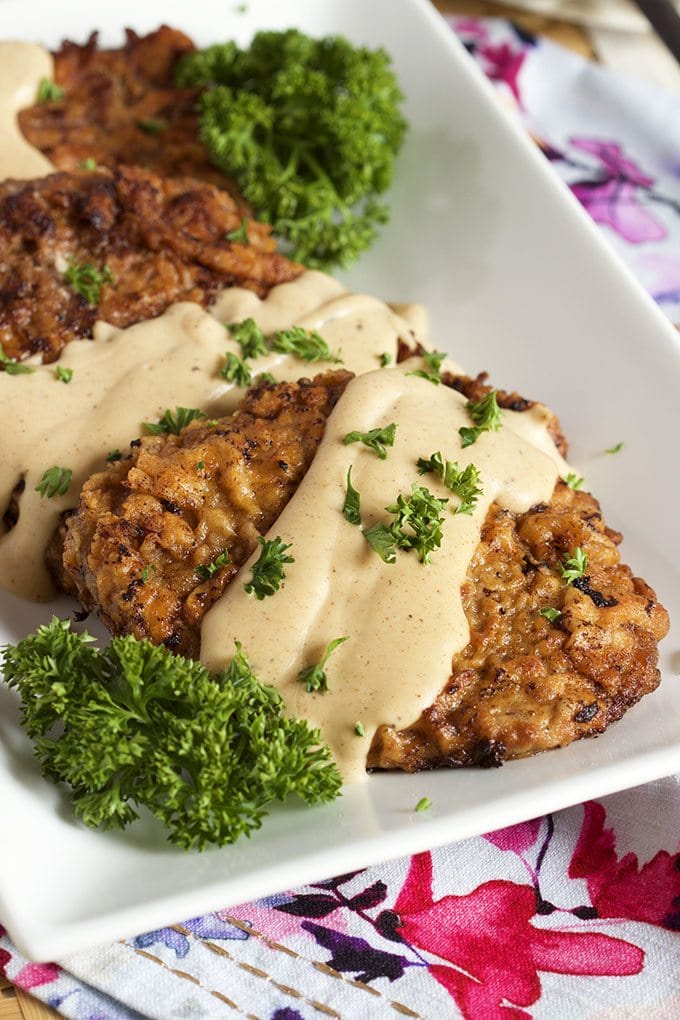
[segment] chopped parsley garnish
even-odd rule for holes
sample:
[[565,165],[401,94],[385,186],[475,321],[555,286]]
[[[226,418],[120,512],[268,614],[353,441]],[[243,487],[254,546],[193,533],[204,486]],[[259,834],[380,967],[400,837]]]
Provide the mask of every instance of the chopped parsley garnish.
[[252,318],[248,318],[239,322],[228,324],[226,327],[235,341],[240,345],[242,358],[252,358],[267,354],[269,349],[264,333]]
[[354,734],[362,738],[365,734],[365,730],[363,725],[360,721],[356,721],[354,728]]
[[66,94],[64,89],[56,83],[45,77],[42,77],[39,83],[36,100],[38,104],[50,102],[56,102],[62,100]]
[[454,514],[469,514],[473,512],[479,496],[483,491],[479,483],[479,472],[474,464],[469,464],[464,468],[460,468],[457,462],[444,461],[441,452],[437,451],[427,459],[420,457],[416,463],[420,474],[431,473],[438,475],[446,487],[461,498],[461,502],[454,510]]
[[106,458],[105,458],[108,463],[112,463],[121,460],[123,455],[120,450],[116,449],[107,454]]
[[195,467],[197,471],[203,471],[205,467],[205,461],[201,460],[201,461],[196,462]]
[[93,157],[89,157],[79,163],[79,168],[84,170],[91,171],[95,171],[98,166],[96,159]]
[[497,403],[496,392],[495,388],[478,402],[467,401],[466,407],[471,419],[475,423],[475,427],[460,427],[459,432],[463,449],[476,442],[480,434],[487,431],[498,431],[502,425],[502,415]]
[[432,801],[427,797],[422,797],[416,805],[414,810],[417,812],[421,812],[430,809],[432,806]]
[[200,565],[195,568],[195,573],[203,580],[211,580],[224,566],[228,565],[230,561],[228,551],[224,549],[213,561],[206,565]]
[[256,379],[257,383],[265,382],[276,385],[277,381],[273,375],[269,372],[261,372],[257,374]]
[[339,356],[332,354],[325,340],[316,331],[308,331],[298,326],[294,326],[288,329],[275,332],[270,342],[272,349],[280,353],[291,354],[307,362],[326,361],[340,364],[342,360]]
[[426,487],[413,483],[411,496],[399,495],[396,502],[384,508],[395,517],[390,526],[380,522],[363,531],[364,536],[376,553],[388,564],[396,563],[396,549],[415,550],[423,564],[430,563],[430,553],[441,545],[443,516],[442,509],[449,501],[435,497]]
[[347,636],[333,639],[329,644],[322,658],[319,663],[301,670],[298,674],[298,679],[305,684],[307,693],[317,692],[322,694],[328,690],[328,685],[327,674],[325,668],[330,657],[337,647],[349,639]]
[[69,786],[74,812],[89,828],[122,829],[139,817],[139,809],[145,807],[165,826],[170,842],[185,849],[202,849],[209,844],[225,845],[259,828],[272,803],[295,793],[310,805],[333,800],[340,792],[341,779],[328,748],[321,741],[320,733],[301,720],[285,716],[281,697],[275,688],[264,685],[254,674],[240,645],[227,671],[211,674],[203,665],[131,636],[116,638],[103,651],[93,647],[90,635],[72,632],[68,621],[54,620],[16,644],[4,647],[4,679],[21,697],[22,724],[33,741],[44,776]]
[[63,383],[68,384],[73,379],[74,369],[58,365],[57,365],[55,372],[56,378]]
[[393,422],[381,428],[376,428],[372,429],[367,432],[353,431],[346,434],[342,442],[346,445],[361,442],[370,449],[374,451],[381,460],[385,460],[387,456],[387,451],[386,447],[393,447],[395,440],[397,424]]
[[136,120],[136,125],[140,130],[149,135],[159,135],[167,130],[167,122],[159,118],[144,118]]
[[5,353],[0,343],[0,367],[9,375],[31,374],[35,371],[32,367],[16,361],[10,358]]
[[43,475],[39,484],[35,486],[35,491],[39,492],[42,498],[50,498],[63,495],[67,492],[71,484],[72,478],[72,469],[54,466],[46,470]]
[[587,566],[588,561],[587,556],[582,548],[577,547],[572,550],[570,554],[565,554],[561,562],[557,564],[558,569],[562,577],[567,584],[571,584],[576,580],[584,576]]
[[569,473],[562,478],[569,488],[575,491],[581,490],[585,480],[585,478],[574,473]]
[[351,482],[351,465],[347,472],[346,487],[346,492],[342,510],[343,515],[348,522],[355,525],[361,525],[360,506],[360,494],[353,486]]
[[606,449],[604,453],[611,454],[615,454],[621,451],[624,445],[623,440],[611,447]]
[[249,220],[247,217],[243,217],[239,226],[239,227],[231,231],[226,234],[226,239],[232,242],[247,245],[249,244],[248,228],[247,230]]
[[79,263],[73,259],[69,259],[67,268],[64,274],[64,280],[92,307],[99,303],[102,286],[115,282],[109,266],[104,266],[102,270],[98,270],[92,263]]
[[199,99],[200,137],[214,163],[237,181],[240,191],[260,219],[270,223],[274,234],[290,242],[292,258],[311,268],[327,269],[334,265],[347,265],[374,242],[379,225],[388,219],[388,206],[379,198],[391,184],[393,162],[403,140],[406,125],[399,108],[403,99],[386,50],[357,46],[338,35],[316,38],[291,30],[258,32],[245,50],[230,41],[184,55],[175,66],[175,82],[181,87],[205,86]]
[[156,568],[154,564],[146,564],[141,573],[140,577],[142,584],[146,584],[152,571],[155,572]]
[[144,423],[145,427],[149,433],[154,435],[163,434],[170,434],[179,435],[182,429],[189,425],[192,421],[206,418],[204,413],[198,409],[192,408],[176,407],[174,413],[168,409],[164,413],[157,423]]
[[384,368],[390,364],[392,360],[392,356],[389,352],[384,352],[379,355],[380,366]]
[[437,385],[441,382],[441,365],[447,356],[445,352],[434,351],[424,352],[422,356],[427,368],[426,370],[420,369],[406,373],[407,375],[419,377],[427,380]]
[[245,361],[232,352],[227,352],[225,356],[225,363],[219,373],[222,378],[239,386],[249,386],[252,382],[252,375]]
[[259,535],[258,540],[261,547],[260,557],[252,566],[252,579],[243,586],[248,594],[255,594],[258,600],[262,600],[278,591],[285,577],[284,564],[294,563],[294,557],[285,554],[292,544],[285,544],[280,537],[268,540]]
[[552,623],[556,622],[562,615],[561,611],[553,607],[546,607],[538,611],[539,615],[547,619]]

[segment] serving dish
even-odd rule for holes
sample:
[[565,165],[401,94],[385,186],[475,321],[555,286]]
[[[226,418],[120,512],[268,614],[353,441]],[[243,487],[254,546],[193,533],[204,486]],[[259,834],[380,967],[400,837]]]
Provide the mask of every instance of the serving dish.
[[[430,312],[432,345],[448,351],[471,372],[489,368],[496,383],[545,401],[556,409],[571,444],[571,459],[601,502],[610,523],[625,532],[624,559],[653,584],[674,620],[680,619],[680,571],[675,510],[680,494],[675,455],[680,346],[671,326],[613,256],[590,221],[511,118],[497,107],[492,91],[427,0],[326,0],[293,0],[284,7],[266,0],[221,7],[170,0],[134,4],[128,0],[93,14],[75,0],[53,5],[6,0],[0,7],[0,36],[56,44],[65,36],[81,41],[96,24],[105,45],[118,45],[125,24],[146,32],[164,22],[186,30],[200,45],[232,37],[244,44],[256,29],[297,26],[312,34],[343,33],[356,42],[384,46],[392,55],[407,99],[406,110],[411,127],[391,195],[392,219],[376,246],[343,279],[350,287],[392,300],[423,302]],[[377,861],[476,834],[654,779],[680,768],[680,687],[677,682],[679,637],[677,624],[661,647],[662,686],[600,738],[493,770],[374,776],[363,786],[348,787],[339,802],[313,810],[293,805],[274,811],[253,839],[198,855],[173,850],[153,823],[144,819],[125,834],[100,834],[77,826],[60,791],[41,780],[18,722],[14,698],[0,685],[0,782],[3,828],[0,844],[0,917],[21,950],[34,959],[59,958],[83,948]],[[15,641],[55,613],[65,617],[74,607],[66,600],[43,607],[0,596],[0,641]],[[414,805],[425,795],[433,802],[430,811],[415,814]],[[603,452],[620,440],[626,445],[616,457]]]

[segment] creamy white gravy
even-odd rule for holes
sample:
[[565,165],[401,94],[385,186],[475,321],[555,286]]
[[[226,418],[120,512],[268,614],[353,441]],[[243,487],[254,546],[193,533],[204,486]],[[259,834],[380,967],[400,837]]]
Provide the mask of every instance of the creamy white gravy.
[[[198,407],[214,418],[232,412],[244,392],[218,376],[226,351],[241,351],[222,324],[253,317],[267,333],[296,324],[320,332],[333,352],[339,351],[344,364],[306,363],[290,355],[272,353],[250,362],[254,374],[268,370],[279,380],[312,376],[331,367],[346,367],[359,374],[376,368],[383,350],[395,358],[399,337],[410,338],[409,326],[381,301],[370,296],[351,294],[326,274],[308,270],[296,281],[275,287],[263,301],[249,291],[233,288],[223,292],[209,314],[191,302],[174,304],[160,317],[121,330],[101,322],[95,328],[95,340],[73,341],[65,347],[58,365],[74,370],[70,384],[57,381],[54,365],[34,365],[34,373],[14,376],[0,371],[0,401],[7,426],[0,437],[0,517],[17,482],[25,480],[17,525],[0,538],[0,587],[34,600],[45,601],[55,593],[44,563],[44,551],[62,511],[77,505],[80,488],[89,475],[104,468],[106,454],[115,449],[125,450],[130,440],[143,433],[142,422],[157,420],[166,408]],[[72,483],[66,495],[43,499],[35,488],[46,469],[55,466],[72,470]]]
[[[545,431],[545,410],[539,407],[524,413],[504,412],[501,430],[482,434],[473,446],[461,449],[458,427],[470,424],[465,398],[451,389],[409,376],[399,369],[369,373],[352,380],[329,419],[320,448],[303,482],[269,533],[290,544],[295,561],[286,568],[286,579],[279,593],[260,601],[243,590],[258,550],[203,620],[201,660],[212,669],[224,668],[233,656],[235,639],[241,642],[257,675],[279,688],[289,712],[319,726],[348,782],[364,779],[367,750],[378,725],[408,726],[434,700],[449,676],[452,656],[467,644],[470,633],[459,592],[491,501],[519,514],[550,498],[558,475],[567,468]],[[385,564],[369,546],[359,529],[341,516],[348,467],[352,466],[352,483],[360,493],[363,526],[392,519],[383,508],[417,481],[451,502],[444,511],[443,542],[426,566],[413,553],[398,552],[395,565]],[[483,493],[471,517],[450,512],[460,502],[432,475],[419,476],[415,462],[437,451],[462,465],[473,462],[480,471]],[[343,445],[345,433],[385,426],[397,422],[396,442],[384,462],[362,444]],[[350,639],[336,649],[328,665],[329,691],[310,695],[297,677],[301,669],[318,662],[330,640],[346,636]],[[365,735],[359,738],[353,729],[361,721]]]
[[54,167],[46,157],[23,137],[17,122],[17,112],[35,102],[41,78],[53,79],[54,70],[52,55],[41,46],[22,42],[0,42],[0,180],[7,178],[24,179],[43,176],[53,171]]

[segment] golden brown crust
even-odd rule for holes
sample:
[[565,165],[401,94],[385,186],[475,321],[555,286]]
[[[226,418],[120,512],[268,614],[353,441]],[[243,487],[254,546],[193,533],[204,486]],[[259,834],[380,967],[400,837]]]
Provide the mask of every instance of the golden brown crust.
[[[412,727],[399,731],[384,725],[376,734],[367,760],[370,768],[396,768],[412,771],[440,766],[493,765],[570,743],[574,739],[602,732],[643,696],[655,689],[659,681],[657,643],[668,631],[668,617],[651,588],[620,562],[617,546],[621,536],[605,527],[598,502],[587,492],[574,492],[559,480],[550,504],[518,516],[492,505],[461,593],[471,632],[469,645],[453,659],[451,677],[440,695]],[[568,586],[556,568],[559,561],[578,546],[588,555],[587,575]],[[545,607],[553,607],[563,614],[554,624],[538,614]]]
[[[126,456],[86,482],[77,512],[67,518],[47,559],[53,570],[63,541],[64,576],[56,576],[63,588],[76,594],[86,609],[95,611],[114,635],[130,633],[191,656],[197,655],[201,618],[257,546],[257,538],[269,529],[299,484],[316,452],[327,418],[352,375],[341,370],[296,383],[261,384],[248,392],[240,411],[211,425],[197,420],[178,435],[149,436],[133,442]],[[201,580],[195,568],[209,564],[226,549],[230,562],[210,580]]]
[[[209,307],[220,287],[243,286],[263,296],[274,286],[297,277],[303,269],[277,252],[267,226],[248,220],[248,245],[228,240],[227,234],[241,227],[244,210],[227,193],[209,185],[189,179],[164,180],[141,168],[121,166],[111,173],[107,171],[54,174],[36,181],[7,181],[0,183],[0,337],[6,355],[17,358],[41,352],[45,361],[53,361],[68,340],[89,336],[97,318],[122,327],[159,315],[173,302],[187,300]],[[114,281],[102,286],[98,305],[92,306],[63,279],[68,259],[110,270]]]

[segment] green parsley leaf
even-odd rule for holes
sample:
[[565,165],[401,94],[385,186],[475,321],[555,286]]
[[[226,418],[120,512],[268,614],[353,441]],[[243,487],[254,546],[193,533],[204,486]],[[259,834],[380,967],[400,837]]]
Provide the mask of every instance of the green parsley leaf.
[[78,164],[79,168],[85,170],[90,171],[94,171],[97,169],[98,165],[94,157],[89,157]]
[[69,622],[55,619],[18,643],[4,647],[4,678],[20,695],[22,724],[33,742],[44,775],[55,783],[62,782],[69,788],[75,815],[91,828],[122,829],[136,819],[144,806],[164,825],[170,842],[185,849],[227,844],[258,829],[272,804],[296,793],[308,804],[325,803],[340,794],[341,778],[320,733],[304,721],[285,716],[280,693],[256,678],[239,644],[228,671],[211,674],[203,665],[131,636],[116,638],[103,651],[92,647],[92,637],[71,631]]
[[553,607],[546,607],[538,611],[539,615],[547,619],[552,623],[556,622],[562,615],[562,612]]
[[354,728],[354,732],[357,736],[362,737],[365,735],[365,730],[363,725],[360,721],[356,721]]
[[259,383],[266,382],[274,385],[278,382],[271,373],[267,372],[259,372],[256,377],[256,381],[259,385]]
[[106,461],[110,463],[116,462],[122,459],[122,454],[120,450],[116,449],[107,454]]
[[279,536],[269,541],[260,535],[258,541],[261,547],[260,557],[252,566],[252,579],[243,586],[248,594],[255,594],[258,600],[262,600],[278,591],[285,577],[284,564],[296,562],[292,556],[286,555],[286,551],[291,548],[291,544],[285,544]]
[[387,452],[386,447],[393,447],[395,440],[397,424],[393,422],[385,427],[372,429],[367,432],[353,431],[346,434],[343,440],[344,445],[349,445],[355,443],[360,442],[375,452],[381,460],[385,460],[387,456]]
[[584,576],[588,562],[587,556],[582,548],[577,547],[572,550],[571,554],[565,554],[561,562],[557,564],[558,569],[561,575],[568,585],[573,583],[576,580]]
[[459,431],[463,449],[476,442],[480,434],[486,431],[498,431],[502,425],[502,415],[497,403],[496,392],[495,388],[479,401],[475,402],[468,401],[466,407],[471,418],[475,424],[475,428],[461,427]]
[[72,477],[72,469],[54,466],[46,470],[43,475],[39,484],[35,486],[35,491],[39,492],[42,498],[51,498],[58,496],[65,495],[71,485]]
[[420,474],[433,473],[439,476],[446,487],[461,498],[461,503],[453,510],[454,514],[471,514],[483,490],[479,484],[479,471],[473,463],[461,469],[457,462],[443,461],[442,455],[439,451],[432,454],[428,459],[418,458],[417,465]]
[[269,350],[265,335],[253,318],[248,318],[239,322],[228,324],[226,328],[234,339],[240,345],[242,358],[252,358],[267,354]]
[[611,454],[615,454],[621,451],[624,446],[624,442],[621,441],[611,447],[606,449],[604,453]]
[[102,286],[116,282],[108,266],[104,266],[102,270],[98,270],[95,266],[89,263],[79,263],[71,258],[68,262],[68,266],[64,274],[64,280],[92,307],[99,303]]
[[4,351],[0,343],[0,365],[5,372],[9,375],[31,374],[35,371],[34,368],[9,358]]
[[205,461],[201,460],[201,461],[196,462],[195,467],[197,471],[203,471],[205,467]]
[[224,550],[210,563],[206,565],[200,565],[195,568],[195,573],[203,580],[211,580],[224,566],[228,565],[230,561],[228,551]]
[[427,797],[422,797],[418,802],[415,807],[415,812],[421,812],[429,809],[433,806],[431,800]]
[[380,522],[363,531],[365,539],[384,561],[391,564],[396,562],[396,549],[415,550],[423,564],[430,563],[430,553],[441,545],[443,516],[441,510],[449,501],[435,497],[427,488],[414,482],[410,496],[399,495],[395,503],[384,508],[394,516],[394,521],[388,526]]
[[322,694],[328,690],[327,674],[325,670],[325,667],[330,657],[337,647],[349,639],[347,636],[333,639],[328,646],[322,658],[318,664],[302,669],[298,674],[298,680],[305,683],[307,693],[317,692]]
[[307,362],[326,361],[341,364],[342,358],[332,354],[325,340],[317,333],[313,331],[308,331],[301,327],[295,326],[289,329],[277,331],[271,339],[271,348],[280,353],[291,354]]
[[142,584],[146,584],[152,571],[155,572],[156,568],[154,564],[146,564],[141,573],[140,577]]
[[161,418],[157,423],[144,423],[146,430],[152,435],[169,434],[179,435],[182,429],[186,428],[192,421],[206,418],[204,413],[198,409],[192,408],[176,407],[174,413],[167,409]]
[[45,77],[42,77],[39,83],[36,100],[38,104],[50,102],[56,102],[62,100],[66,94],[64,89],[56,83]]
[[252,382],[252,375],[245,361],[232,352],[227,352],[225,356],[225,364],[222,368],[219,373],[221,377],[230,382],[234,382],[238,386],[249,386]]
[[360,506],[360,494],[353,486],[351,482],[351,465],[347,473],[346,488],[346,492],[342,510],[343,515],[348,522],[355,525],[361,525]]
[[227,233],[226,235],[226,239],[232,242],[247,245],[249,244],[248,228],[247,230],[249,220],[247,217],[243,217],[238,228]]
[[55,371],[56,378],[63,383],[68,384],[72,379],[74,372],[73,368],[68,368],[57,364]]
[[427,380],[437,385],[441,382],[441,365],[447,356],[445,352],[434,351],[426,352],[422,355],[428,370],[419,369],[406,373],[406,375],[419,377]]
[[569,488],[575,491],[581,490],[585,480],[585,478],[574,473],[569,473],[562,478]]
[[155,136],[161,134],[167,130],[167,122],[159,118],[142,118],[135,122],[137,127],[146,134]]
[[373,550],[378,554],[383,561],[389,564],[394,564],[396,561],[396,554],[397,542],[395,537],[390,528],[381,521],[362,531],[364,537]]
[[383,368],[387,366],[391,363],[392,359],[392,355],[388,352],[384,352],[379,355],[379,359],[380,365]]

